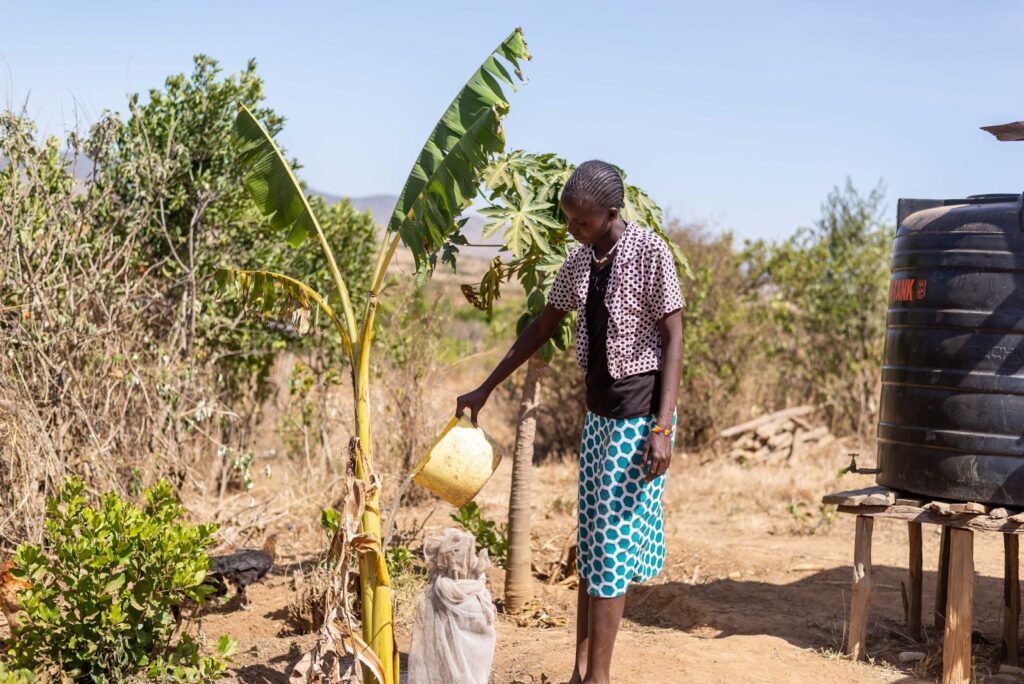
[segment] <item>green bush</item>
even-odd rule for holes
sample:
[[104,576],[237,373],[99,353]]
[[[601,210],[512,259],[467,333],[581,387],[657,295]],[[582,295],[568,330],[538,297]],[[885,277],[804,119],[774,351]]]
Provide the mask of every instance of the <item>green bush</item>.
[[72,478],[48,504],[44,546],[22,545],[14,556],[19,575],[33,584],[19,596],[27,617],[6,656],[11,666],[58,673],[74,679],[108,682],[140,677],[162,681],[211,681],[223,673],[234,643],[222,636],[215,655],[201,656],[201,645],[187,634],[173,638],[180,610],[187,601],[201,603],[210,590],[204,583],[209,561],[206,551],[212,541],[216,525],[191,525],[182,521],[183,509],[165,481],[144,492],[145,505],[141,507],[111,492],[101,496],[96,506],[90,504],[83,481]]
[[31,670],[23,669],[8,669],[4,663],[0,660],[0,684],[31,684],[39,680]]
[[767,306],[762,309],[775,333],[766,341],[773,361],[785,369],[789,403],[813,403],[824,409],[834,431],[869,436],[875,428],[885,333],[888,285],[893,227],[884,220],[884,190],[881,185],[866,194],[859,193],[848,180],[844,187],[834,189],[823,204],[821,218],[813,227],[800,229],[794,236],[778,244],[753,243],[746,252],[747,266],[752,277],[759,277]]

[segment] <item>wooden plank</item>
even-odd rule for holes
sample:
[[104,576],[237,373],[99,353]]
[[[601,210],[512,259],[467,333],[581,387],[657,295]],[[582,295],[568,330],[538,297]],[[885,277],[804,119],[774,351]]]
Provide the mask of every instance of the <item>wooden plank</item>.
[[981,127],[981,130],[987,131],[993,135],[1000,141],[1020,141],[1024,140],[1024,122],[1017,121],[1005,124],[988,126]]
[[800,416],[807,415],[813,412],[813,406],[798,406],[762,416],[726,429],[719,433],[720,437],[727,438],[735,436],[755,429],[760,426],[779,420],[796,416]]
[[873,519],[859,516],[856,521],[856,529],[853,574],[853,583],[849,624],[850,626],[847,654],[852,660],[866,660],[866,638],[869,612],[874,583],[871,562],[871,552]]
[[[791,416],[790,418],[797,426],[806,431],[810,431],[814,429],[813,425],[807,420],[799,416]],[[825,428],[825,433],[822,434],[827,433],[827,428]]]
[[957,513],[984,514],[988,513],[990,507],[973,502],[964,502],[962,503],[952,503],[948,506],[952,512]]
[[915,498],[911,498],[903,496],[897,496],[894,505],[901,506],[907,506],[921,508],[927,503],[924,499]]
[[818,427],[799,434],[797,442],[800,445],[810,442],[815,442],[829,436],[829,429],[824,426]]
[[1004,547],[1004,576],[1002,641],[1003,645],[1004,662],[1012,666],[1018,666],[1020,605],[1019,556],[1019,538],[1015,535],[1003,535]]
[[885,489],[887,488],[877,487],[876,490],[869,494],[861,503],[861,505],[870,506],[890,506],[895,504],[896,494],[893,490]]
[[858,506],[862,505],[875,506],[886,506],[895,504],[897,494],[892,490],[878,485],[861,489],[844,491],[825,495],[822,499],[823,504],[842,506]]
[[1024,523],[1024,511],[1020,512],[1012,513],[1008,516],[1008,520],[1016,522]]
[[1014,515],[1004,519],[996,519],[989,516],[970,514],[957,514],[950,511],[944,514],[930,510],[906,506],[887,506],[839,505],[837,510],[842,513],[933,524],[957,528],[967,529],[978,532],[997,532],[1009,534],[1024,534],[1024,519],[1014,520]]
[[925,510],[931,511],[939,514],[945,516],[951,515],[954,512],[949,502],[933,501],[925,505]]
[[950,557],[950,533],[952,528],[944,526],[941,531],[940,551],[938,560],[934,623],[936,629],[944,630],[946,621],[948,581]]
[[920,642],[922,638],[921,628],[922,612],[922,583],[923,571],[922,548],[922,524],[911,522],[908,525],[909,559],[907,597],[907,613],[906,618],[908,634],[913,640]]
[[946,622],[943,646],[943,684],[969,684],[972,676],[971,649],[973,589],[974,575],[973,550],[973,531],[962,529],[952,529],[950,541],[950,565],[948,585],[948,617]]

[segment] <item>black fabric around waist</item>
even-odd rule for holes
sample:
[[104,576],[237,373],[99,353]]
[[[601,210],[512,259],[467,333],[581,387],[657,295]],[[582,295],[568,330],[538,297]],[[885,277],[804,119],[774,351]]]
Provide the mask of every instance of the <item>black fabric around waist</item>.
[[609,314],[604,302],[611,268],[609,264],[602,267],[592,264],[585,314],[587,326],[588,350],[586,381],[586,395],[588,411],[607,418],[624,419],[657,414],[660,407],[661,381],[661,371],[653,371],[616,379],[610,375],[607,360],[607,337]]

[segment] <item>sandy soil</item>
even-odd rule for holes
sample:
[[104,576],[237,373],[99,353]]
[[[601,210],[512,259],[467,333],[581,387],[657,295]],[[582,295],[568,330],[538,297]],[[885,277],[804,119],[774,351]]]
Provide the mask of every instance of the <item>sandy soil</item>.
[[[631,588],[614,662],[614,680],[623,684],[659,682],[933,682],[941,666],[941,635],[929,631],[925,645],[916,645],[904,634],[900,584],[905,575],[906,531],[902,524],[880,521],[876,526],[874,552],[878,586],[869,633],[870,663],[851,663],[840,657],[851,573],[853,522],[848,516],[833,517],[815,503],[823,491],[867,485],[864,475],[835,480],[843,452],[834,451],[794,463],[753,467],[683,455],[676,457],[665,498],[669,554],[665,571],[651,583]],[[249,592],[254,606],[248,611],[226,607],[203,619],[203,632],[212,637],[227,631],[241,643],[234,676],[241,682],[287,682],[286,669],[311,643],[311,637],[297,635],[287,618],[286,604],[293,598],[291,572],[311,565],[322,542],[314,529],[296,527],[283,543],[283,558],[273,576]],[[492,682],[565,682],[571,670],[575,592],[570,588],[548,586],[538,579],[536,604],[529,619],[500,615]],[[575,472],[571,463],[540,466],[535,472],[534,545],[539,567],[557,558],[565,537],[573,532]],[[991,671],[998,630],[1003,546],[997,535],[977,536],[976,662],[979,672]],[[477,500],[488,517],[504,520],[511,465],[508,458]],[[401,528],[417,527],[429,516],[424,533],[446,526],[452,509],[441,502],[404,509],[399,524]],[[925,612],[932,611],[938,541],[936,528],[925,528]],[[400,593],[399,636],[403,653],[407,647],[417,578]],[[929,656],[917,665],[900,664],[899,651],[924,650]],[[500,599],[503,572],[495,567],[490,575],[492,592]]]

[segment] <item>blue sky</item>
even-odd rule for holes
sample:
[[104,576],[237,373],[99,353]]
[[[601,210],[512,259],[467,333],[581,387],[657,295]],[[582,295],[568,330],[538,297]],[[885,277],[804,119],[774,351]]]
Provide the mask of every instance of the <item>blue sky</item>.
[[1003,1],[715,2],[386,2],[174,2],[9,2],[3,8],[5,31],[0,47],[0,97],[5,105],[27,103],[46,132],[95,119],[104,108],[123,110],[126,93],[160,85],[167,74],[190,70],[193,53],[208,53],[234,72],[255,56],[266,83],[269,104],[289,119],[280,140],[304,165],[303,175],[313,188],[342,195],[397,193],[430,127],[474,68],[513,27],[522,25],[535,60],[527,66],[530,83],[515,96],[506,131],[510,146],[558,153],[576,162],[595,157],[618,163],[676,217],[704,221],[743,237],[780,238],[815,220],[825,194],[848,176],[863,190],[884,179],[891,213],[898,197],[947,197],[1024,190],[1024,143],[998,143],[977,126],[1024,119],[1024,3]]

